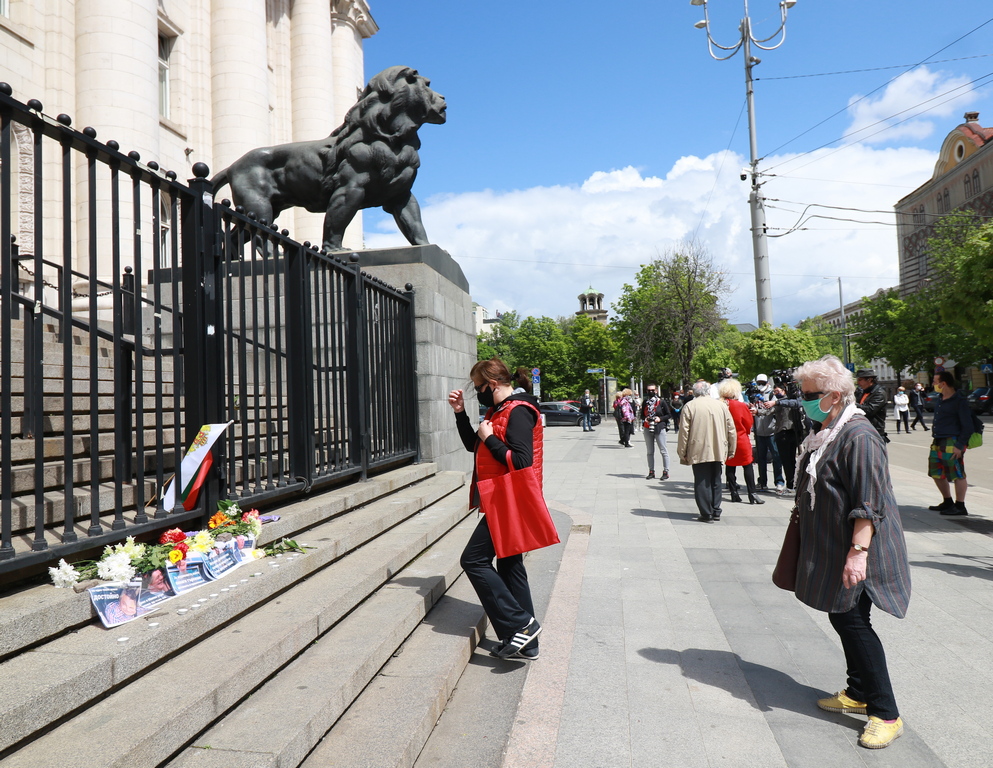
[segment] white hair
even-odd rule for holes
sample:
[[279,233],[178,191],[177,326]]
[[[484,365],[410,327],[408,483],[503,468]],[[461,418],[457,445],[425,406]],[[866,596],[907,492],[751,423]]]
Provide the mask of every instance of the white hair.
[[853,379],[853,375],[836,356],[826,355],[817,360],[806,362],[795,371],[794,378],[799,383],[809,382],[819,390],[827,393],[836,392],[840,394],[842,404],[846,406],[854,402],[855,385]]
[[692,390],[695,397],[702,397],[709,396],[710,392],[710,384],[705,381],[700,381],[693,384]]

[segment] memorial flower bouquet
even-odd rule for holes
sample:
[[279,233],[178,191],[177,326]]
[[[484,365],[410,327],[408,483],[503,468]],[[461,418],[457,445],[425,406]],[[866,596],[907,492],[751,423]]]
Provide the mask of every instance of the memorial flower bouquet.
[[71,587],[81,581],[96,579],[114,582],[127,582],[137,574],[145,573],[162,567],[169,563],[180,564],[192,553],[205,553],[213,548],[217,539],[239,538],[241,544],[249,539],[258,540],[262,527],[259,512],[255,509],[244,511],[233,501],[219,501],[217,512],[209,519],[207,529],[193,532],[185,532],[178,528],[167,530],[161,535],[157,544],[141,544],[130,536],[122,543],[106,547],[98,561],[81,561],[71,564],[62,559],[57,566],[48,569],[55,587]]

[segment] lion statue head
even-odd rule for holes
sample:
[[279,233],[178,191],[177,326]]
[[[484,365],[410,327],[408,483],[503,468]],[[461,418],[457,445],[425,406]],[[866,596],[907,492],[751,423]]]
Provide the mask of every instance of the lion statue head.
[[447,106],[444,98],[430,87],[430,81],[408,66],[394,66],[384,70],[371,78],[355,105],[347,112],[343,124],[331,134],[336,138],[339,150],[353,134],[364,134],[367,139],[376,136],[387,139],[406,139],[416,132],[424,123],[445,124]]

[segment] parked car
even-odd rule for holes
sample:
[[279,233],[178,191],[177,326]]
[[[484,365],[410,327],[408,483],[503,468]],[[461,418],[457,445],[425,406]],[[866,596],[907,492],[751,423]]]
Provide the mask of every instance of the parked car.
[[989,413],[993,404],[993,390],[989,387],[978,387],[967,395],[967,400],[973,412],[978,414]]
[[941,394],[935,391],[924,394],[924,409],[929,412],[934,412],[937,401],[941,399]]
[[[539,403],[539,410],[544,415],[547,426],[561,425],[578,426],[582,424],[582,415],[577,406],[571,403],[562,401]],[[601,424],[601,415],[595,412],[591,417],[591,424],[595,426]]]

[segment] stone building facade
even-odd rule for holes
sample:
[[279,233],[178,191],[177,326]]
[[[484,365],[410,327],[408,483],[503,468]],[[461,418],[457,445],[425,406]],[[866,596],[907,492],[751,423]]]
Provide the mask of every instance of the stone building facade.
[[[181,180],[191,178],[193,163],[205,162],[214,174],[254,147],[323,137],[338,126],[364,86],[363,41],[379,30],[364,0],[0,0],[0,80],[9,83],[19,101],[40,100],[47,115],[68,114],[75,128],[93,127],[99,141],[117,140],[123,152],[138,151],[143,162],[156,161],[162,169],[174,170]],[[299,210],[283,212],[277,222],[297,239],[320,242],[323,216]],[[23,215],[31,197],[30,182],[22,172],[18,193],[22,199],[20,222],[14,225],[20,242],[30,242],[30,214]],[[31,169],[29,132],[15,125],[16,154],[23,169]],[[356,218],[346,236],[345,247],[362,247],[361,217]]]

